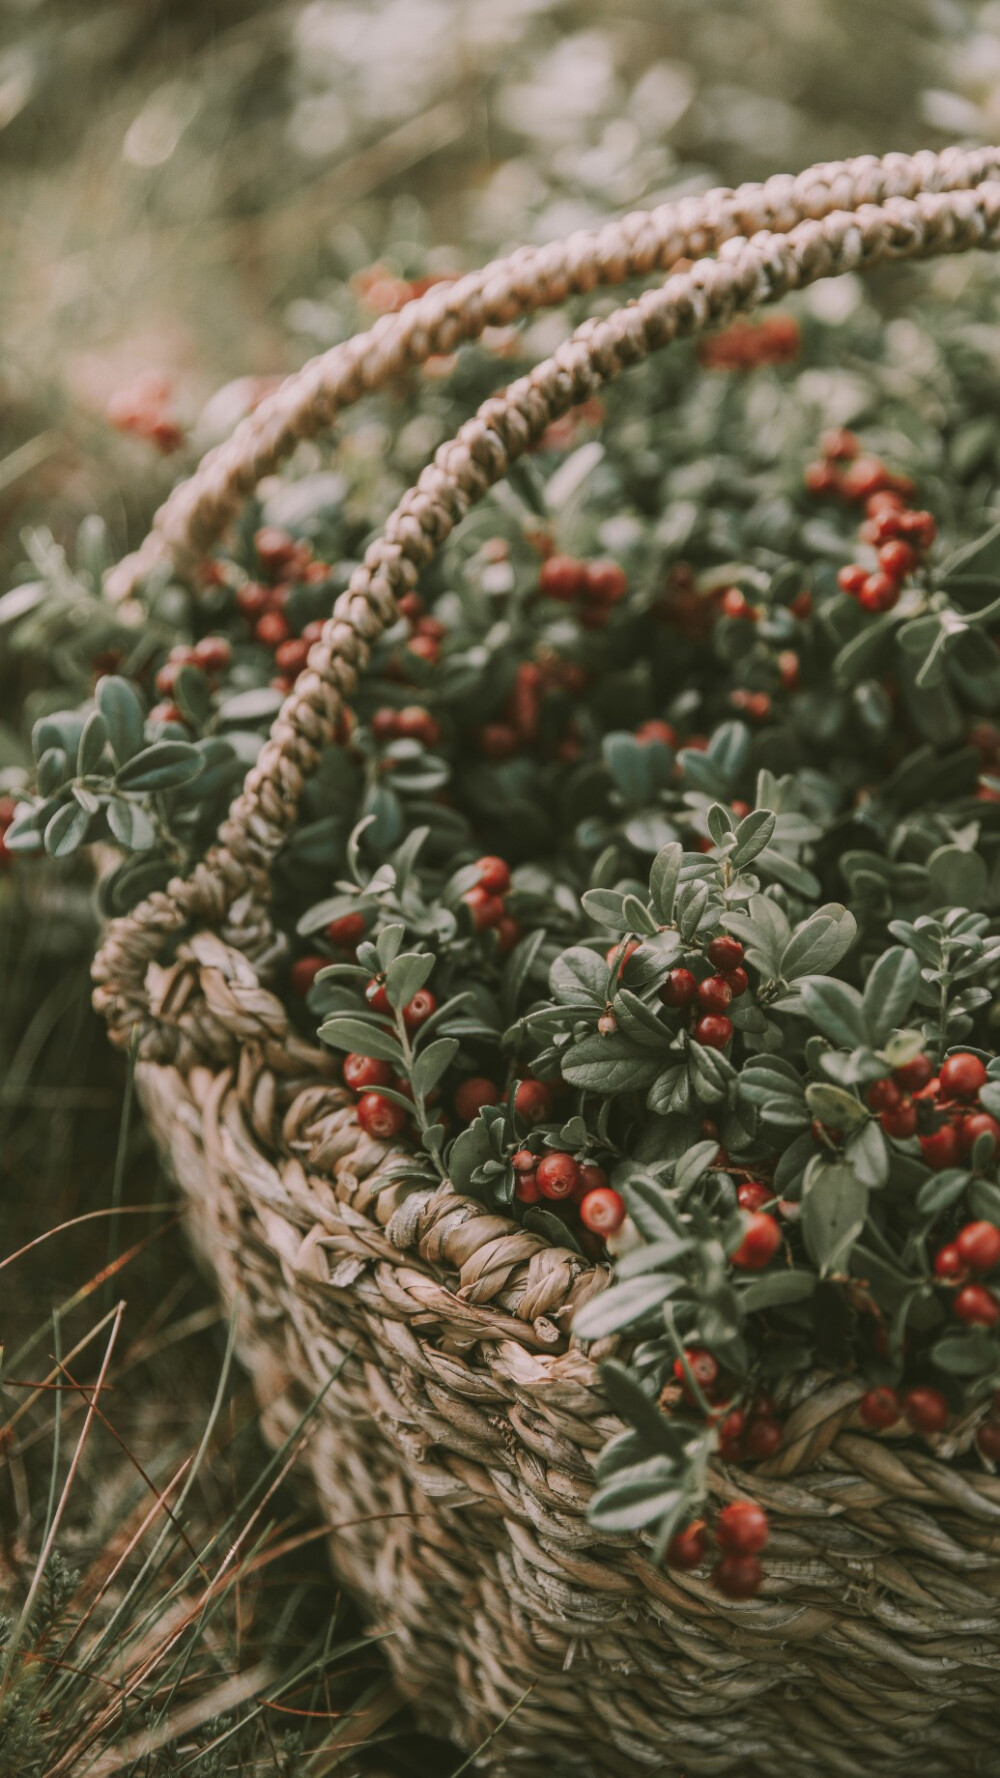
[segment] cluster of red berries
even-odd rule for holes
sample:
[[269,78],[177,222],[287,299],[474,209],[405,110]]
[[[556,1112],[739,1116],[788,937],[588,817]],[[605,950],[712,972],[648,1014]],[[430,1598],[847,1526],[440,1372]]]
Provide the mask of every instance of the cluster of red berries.
[[780,1447],[783,1435],[774,1401],[766,1392],[758,1391],[747,1408],[727,1402],[716,1406],[719,1395],[727,1389],[727,1383],[713,1354],[704,1347],[689,1348],[674,1363],[674,1377],[688,1406],[701,1406],[700,1397],[706,1398],[712,1406],[710,1417],[717,1427],[720,1456],[727,1462],[759,1461],[772,1457]]
[[[858,1403],[861,1420],[871,1429],[882,1431],[890,1429],[904,1418],[913,1430],[928,1437],[944,1431],[950,1419],[950,1410],[946,1397],[937,1389],[926,1386],[913,1387],[901,1396],[889,1385],[879,1385],[867,1391]],[[1000,1455],[1000,1397],[997,1397],[991,1417],[980,1430],[980,1448],[984,1454],[994,1459]]]
[[[406,652],[424,661],[427,665],[436,666],[440,660],[441,645],[447,633],[447,627],[442,620],[426,612],[420,594],[410,592],[402,596],[398,603],[399,614],[408,621],[409,633],[406,643]],[[389,670],[389,677],[406,680],[407,676],[405,659],[396,657]]]
[[351,287],[373,313],[379,315],[398,312],[409,302],[423,295],[435,285],[454,282],[459,273],[431,274],[414,279],[404,279],[385,266],[377,263],[352,276]]
[[523,1147],[511,1157],[515,1175],[515,1194],[519,1202],[529,1206],[545,1199],[557,1202],[567,1200],[575,1204],[584,1227],[592,1233],[605,1238],[618,1230],[625,1220],[626,1208],[622,1196],[609,1186],[605,1170],[595,1163],[580,1161],[566,1151],[551,1151],[538,1155]]
[[375,710],[371,719],[372,734],[376,740],[383,743],[402,738],[413,740],[427,748],[432,748],[439,744],[442,732],[439,722],[425,706],[414,704],[398,709],[386,705]]
[[510,888],[511,879],[509,867],[504,859],[495,855],[487,855],[477,860],[478,881],[466,891],[463,900],[471,915],[474,927],[479,932],[491,929],[496,931],[499,950],[502,955],[508,954],[521,937],[522,930],[518,921],[507,912],[505,898]]
[[664,1005],[672,1009],[691,1009],[693,1014],[692,1035],[697,1042],[707,1047],[724,1050],[732,1039],[734,1027],[727,1010],[733,1001],[747,992],[749,980],[743,961],[743,947],[736,939],[724,934],[712,940],[707,947],[706,959],[716,972],[700,980],[688,968],[677,968],[671,971],[659,989],[659,998]]
[[152,443],[164,454],[172,454],[183,444],[184,433],[171,408],[172,389],[169,380],[155,373],[146,373],[114,393],[107,404],[107,418],[116,429],[142,438]]
[[[765,1576],[758,1557],[768,1543],[770,1529],[767,1514],[756,1502],[738,1499],[726,1505],[717,1516],[713,1529],[714,1540],[720,1555],[711,1575],[712,1583],[724,1596],[734,1600],[750,1599],[757,1593]],[[701,1566],[706,1557],[708,1526],[704,1520],[694,1520],[674,1536],[667,1549],[667,1563],[678,1570],[689,1571]]]
[[566,555],[554,554],[543,562],[539,576],[539,591],[544,597],[561,602],[575,604],[579,621],[585,629],[603,629],[609,620],[612,608],[624,599],[628,591],[627,579],[623,569],[613,561],[586,562]]
[[[543,703],[553,693],[562,693],[577,699],[587,688],[589,677],[585,669],[577,663],[562,658],[546,650],[538,660],[521,662],[516,669],[514,684],[499,720],[490,722],[477,731],[476,740],[480,750],[488,758],[499,761],[533,749],[539,740]],[[575,722],[571,718],[555,745],[555,756],[561,763],[572,764],[580,757],[582,746]]]
[[173,700],[178,677],[183,667],[203,672],[214,690],[219,677],[229,666],[232,652],[230,642],[224,636],[210,635],[191,645],[179,644],[172,647],[166,663],[159,668],[155,676],[155,689],[161,701],[154,705],[149,714],[150,723],[184,721],[182,712]]
[[893,474],[879,458],[861,455],[859,442],[852,433],[840,430],[827,435],[822,442],[823,458],[807,467],[805,479],[809,492],[836,495],[852,503],[865,502],[865,517],[859,531],[860,539],[877,550],[876,566],[854,562],[840,569],[837,577],[839,588],[869,612],[886,612],[896,606],[905,580],[921,565],[922,554],[936,539],[936,523],[931,512],[912,509],[908,503],[914,491],[911,479]]
[[288,693],[306,663],[310,647],[322,636],[323,623],[320,619],[306,624],[298,637],[293,634],[286,609],[292,586],[296,584],[320,585],[329,579],[331,571],[328,563],[314,559],[310,545],[277,527],[264,527],[256,533],[254,543],[262,579],[246,581],[235,594],[237,608],[250,625],[254,639],[273,652],[276,673],[271,683],[276,689]]
[[726,371],[746,371],[762,365],[780,365],[794,361],[798,354],[800,345],[800,329],[795,319],[790,315],[774,314],[755,322],[738,320],[716,334],[707,336],[699,342],[698,359],[703,368]]
[[[346,960],[354,960],[356,946],[366,932],[367,922],[364,915],[359,912],[350,912],[336,918],[327,925],[325,937],[341,953],[346,953]],[[328,957],[316,954],[309,954],[297,959],[291,966],[291,981],[294,992],[303,997],[307,994],[318,972],[330,961]]]

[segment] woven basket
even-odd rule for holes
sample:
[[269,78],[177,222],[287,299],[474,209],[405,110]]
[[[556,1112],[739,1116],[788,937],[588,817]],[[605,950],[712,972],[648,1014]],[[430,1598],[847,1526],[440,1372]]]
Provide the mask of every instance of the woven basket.
[[586,1519],[594,1458],[617,1424],[600,1394],[595,1361],[571,1340],[572,1310],[606,1282],[606,1273],[450,1190],[377,1189],[387,1150],[361,1133],[332,1059],[300,1039],[265,980],[275,947],[268,914],[269,868],[295,821],[298,801],[380,634],[460,517],[557,416],[655,349],[820,278],[884,262],[1000,244],[1000,150],[861,160],[681,202],[502,262],[428,294],[292,377],[169,498],[146,545],[111,577],[120,598],[165,559],[183,569],[216,539],[242,499],[300,438],[328,426],[339,409],[429,355],[575,292],[684,267],[609,317],[588,322],[552,358],[483,406],[406,494],[340,600],[211,851],[194,872],[111,925],[95,967],[96,999],[119,1045],[136,1045],[141,1099],[190,1207],[193,1238],[238,1316],[239,1345],[274,1437],[285,1437],[321,1390],[305,1451],[330,1526],[334,1568],[357,1596],[423,1726],[478,1752],[472,1763],[509,1776],[669,1774],[1000,1773],[1000,1479],[949,1463],[949,1446],[866,1437],[856,1414],[860,1384],[819,1379],[788,1419],[783,1450],[751,1474],[716,1463],[710,1485],[719,1502],[753,1492],[772,1520],[765,1587],[753,1602],[727,1602],[706,1577],[654,1568],[641,1541],[595,1533]]

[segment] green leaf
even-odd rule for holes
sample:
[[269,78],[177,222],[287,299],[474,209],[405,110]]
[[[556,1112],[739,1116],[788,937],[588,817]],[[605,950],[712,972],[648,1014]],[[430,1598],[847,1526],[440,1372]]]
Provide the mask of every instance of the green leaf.
[[805,1099],[812,1116],[831,1128],[842,1130],[851,1130],[868,1121],[868,1112],[857,1096],[842,1088],[825,1083],[813,1082],[805,1087]]
[[433,971],[437,959],[431,954],[405,953],[398,956],[390,963],[386,973],[385,988],[390,1003],[396,1011],[402,1009],[426,983]]
[[840,903],[832,903],[824,906],[797,927],[781,955],[778,973],[785,979],[791,981],[806,975],[826,975],[841,960],[853,943],[857,933],[857,923],[853,914]]
[[196,728],[200,728],[208,719],[211,709],[211,701],[209,684],[205,673],[193,665],[183,665],[177,674],[174,685],[173,698],[186,721]]
[[817,1281],[815,1274],[803,1269],[771,1271],[753,1280],[739,1290],[740,1301],[746,1313],[786,1306],[808,1300],[814,1293]]
[[481,1115],[456,1137],[450,1146],[446,1157],[450,1181],[457,1193],[483,1200],[483,1192],[473,1181],[473,1176],[493,1155],[489,1126]]
[[888,1182],[890,1167],[890,1158],[886,1138],[878,1122],[870,1118],[846,1143],[845,1154],[858,1179],[870,1190],[878,1190]]
[[753,811],[740,822],[736,830],[736,846],[730,855],[730,861],[734,868],[742,869],[765,850],[774,832],[777,818],[772,811],[760,809]]
[[604,889],[592,889],[585,892],[581,899],[584,911],[598,924],[609,928],[614,931],[623,932],[629,930],[628,921],[623,912],[624,897],[620,892]]
[[863,999],[864,1017],[874,1045],[880,1045],[888,1039],[892,1031],[903,1024],[909,1012],[920,981],[920,966],[916,954],[899,945],[887,950],[877,959],[866,980]]
[[56,747],[45,750],[38,762],[36,776],[38,792],[43,797],[51,796],[70,778],[70,764],[68,756],[64,750]]
[[737,1075],[732,1063],[719,1051],[699,1044],[692,1039],[689,1046],[689,1067],[692,1085],[699,1099],[707,1106],[722,1105],[728,1097],[730,1088],[736,1081]]
[[573,1320],[573,1333],[580,1339],[589,1341],[604,1337],[640,1321],[661,1307],[681,1286],[683,1279],[658,1272],[644,1274],[618,1283],[588,1300],[576,1313]]
[[683,1455],[683,1441],[654,1402],[625,1366],[614,1360],[606,1360],[600,1366],[601,1383],[612,1406],[619,1415],[639,1433],[644,1445],[653,1452],[658,1452],[676,1463]]
[[429,1044],[415,1055],[411,1071],[411,1082],[418,1097],[425,1098],[438,1083],[452,1061],[459,1048],[459,1041],[454,1038],[439,1038]]
[[46,852],[53,858],[69,857],[84,842],[90,818],[86,811],[73,800],[64,804],[52,815],[44,830],[44,844]]
[[807,1169],[800,1224],[808,1253],[823,1275],[844,1270],[854,1244],[864,1228],[868,1206],[868,1190],[848,1164],[819,1160]]
[[554,997],[560,1004],[603,1005],[607,996],[609,969],[602,955],[581,946],[574,946],[563,952],[553,961],[549,973],[549,984]]
[[400,1068],[403,1064],[403,1051],[395,1035],[373,1019],[337,1013],[320,1026],[318,1036],[331,1047],[391,1062]]
[[140,805],[119,797],[111,797],[106,806],[106,816],[109,828],[114,838],[131,852],[147,851],[156,844],[156,834],[152,823],[145,811]]
[[194,745],[180,741],[165,740],[147,747],[130,759],[118,772],[116,782],[121,789],[137,790],[163,790],[175,788],[192,780],[203,771],[203,757]]
[[595,1493],[589,1511],[590,1522],[599,1531],[610,1533],[634,1532],[657,1522],[676,1510],[685,1499],[685,1489],[678,1484],[676,1469],[668,1458],[655,1456],[618,1473]]
[[938,570],[935,578],[938,586],[949,593],[965,593],[992,590],[1000,579],[1000,522],[974,540],[953,553]]
[[932,1361],[946,1373],[958,1376],[990,1375],[1000,1369],[1000,1345],[983,1330],[971,1328],[964,1332],[945,1335],[935,1343],[931,1353]]
[[117,765],[122,767],[143,748],[145,738],[143,709],[137,693],[129,681],[119,676],[107,676],[99,680],[96,689],[97,704],[106,726],[109,743]]
[[963,1169],[948,1169],[931,1175],[921,1186],[917,1195],[916,1205],[919,1212],[928,1217],[935,1217],[961,1199],[971,1183],[971,1174]]
[[936,905],[945,908],[958,906],[977,910],[985,904],[988,890],[988,874],[986,864],[978,852],[961,849],[957,846],[943,846],[932,854],[927,865]]
[[651,867],[649,881],[650,893],[655,912],[664,925],[669,924],[673,917],[674,900],[679,882],[683,856],[683,848],[677,841],[663,847],[657,854]]
[[562,1076],[571,1085],[610,1095],[647,1089],[660,1071],[660,1062],[656,1056],[640,1050],[620,1033],[613,1033],[605,1037],[599,1035],[585,1038],[572,1046],[565,1054],[562,1064]]
[[81,736],[77,758],[77,774],[81,777],[89,776],[97,770],[108,741],[108,731],[104,718],[99,709],[91,712],[87,719]]
[[686,1151],[675,1164],[673,1182],[675,1189],[683,1195],[699,1182],[711,1165],[718,1150],[718,1142],[714,1140],[706,1140],[693,1146]]
[[823,976],[807,978],[801,982],[800,992],[806,1012],[818,1030],[835,1044],[853,1048],[869,1046],[870,1038],[861,995],[856,989],[833,978]]

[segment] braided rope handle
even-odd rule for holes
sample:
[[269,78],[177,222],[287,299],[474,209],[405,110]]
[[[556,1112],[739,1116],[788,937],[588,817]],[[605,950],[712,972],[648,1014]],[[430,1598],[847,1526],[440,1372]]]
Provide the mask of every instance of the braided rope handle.
[[405,371],[482,334],[486,327],[507,324],[538,309],[562,304],[569,296],[667,271],[681,258],[696,258],[718,250],[726,240],[767,230],[784,234],[803,220],[924,192],[972,188],[1000,172],[1000,149],[990,148],[865,157],[817,165],[799,173],[689,197],[538,248],[525,247],[450,284],[444,283],[304,366],[242,421],[229,438],[208,452],[191,478],[176,487],[158,512],[147,540],[108,575],[107,591],[114,600],[126,599],[153,569],[168,563],[184,572],[216,541],[245,498],[304,439],[328,428],[338,413]]
[[168,938],[192,918],[215,923],[236,911],[236,939],[267,899],[269,868],[294,823],[302,788],[334,735],[375,643],[396,617],[398,596],[410,591],[460,519],[556,419],[625,369],[673,341],[819,280],[883,262],[1000,246],[1000,181],[969,189],[927,193],[800,222],[784,235],[768,231],[722,243],[717,259],[704,259],[605,318],[586,321],[555,354],[481,407],[452,440],[442,446],[394,511],[340,598],[208,855],[192,871],[111,924],[95,964],[96,1003],[107,1017],[114,1040],[124,1044],[137,1037],[141,1054],[158,1060],[171,1055],[172,1033],[151,1019],[145,972]]

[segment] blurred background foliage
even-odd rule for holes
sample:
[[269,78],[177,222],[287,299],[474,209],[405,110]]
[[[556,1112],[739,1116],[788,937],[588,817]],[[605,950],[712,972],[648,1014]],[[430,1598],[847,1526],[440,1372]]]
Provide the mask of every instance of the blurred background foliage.
[[[462,270],[519,241],[543,241],[606,216],[721,181],[732,183],[851,154],[995,139],[1000,128],[1000,3],[953,0],[433,0],[6,0],[0,18],[0,568],[6,583],[24,555],[25,528],[44,526],[69,549],[85,514],[102,513],[116,554],[138,541],[156,503],[240,408],[241,390],[207,403],[233,379],[284,374],[369,319],[360,274],[377,262],[388,278]],[[0,1776],[71,1774],[447,1773],[457,1762],[409,1734],[371,1647],[350,1645],[359,1622],[334,1599],[291,1482],[271,1468],[248,1387],[227,1362],[227,1330],[188,1260],[166,1182],[128,1105],[128,1082],[90,1011],[87,968],[94,926],[89,884],[72,873],[31,866],[0,878],[0,1261],[33,1241],[0,1275],[5,1358],[0,1381],[0,1600],[11,1621],[0,1657]],[[106,409],[114,394],[148,373],[165,379],[183,442],[175,453],[111,426]],[[0,644],[0,767],[17,761],[19,713],[33,681]],[[89,1406],[121,1300],[125,1302],[104,1384],[103,1419]],[[157,1500],[179,1470],[188,1493],[175,1520]]]

